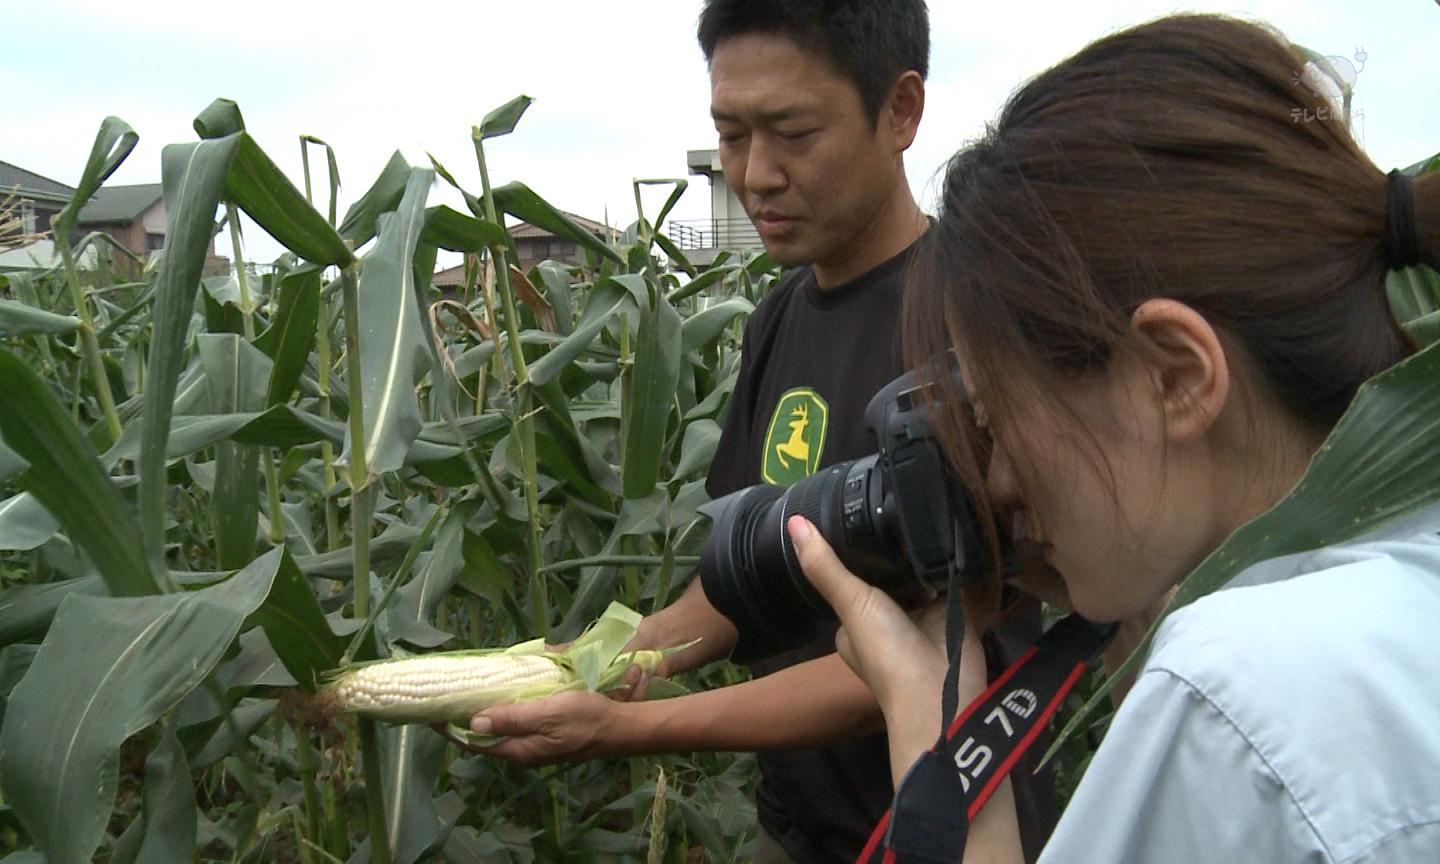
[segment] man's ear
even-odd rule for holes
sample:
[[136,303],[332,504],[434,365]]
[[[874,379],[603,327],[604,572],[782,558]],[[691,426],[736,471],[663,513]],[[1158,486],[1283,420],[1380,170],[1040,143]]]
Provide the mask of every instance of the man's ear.
[[1227,358],[1219,335],[1204,317],[1187,305],[1171,299],[1151,299],[1142,303],[1132,315],[1131,329],[1164,413],[1167,437],[1174,441],[1194,440],[1208,432],[1220,414],[1229,395],[1230,381]]
[[893,138],[897,153],[907,150],[914,141],[923,114],[925,98],[925,85],[920,75],[915,70],[907,70],[894,84],[883,107],[878,121]]

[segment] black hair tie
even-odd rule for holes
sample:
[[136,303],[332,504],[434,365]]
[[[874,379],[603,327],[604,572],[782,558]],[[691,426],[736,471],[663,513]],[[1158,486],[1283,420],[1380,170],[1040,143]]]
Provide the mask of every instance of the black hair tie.
[[1397,168],[1387,174],[1387,218],[1385,246],[1386,263],[1390,270],[1399,270],[1414,266],[1420,263],[1414,216],[1413,190],[1411,178]]

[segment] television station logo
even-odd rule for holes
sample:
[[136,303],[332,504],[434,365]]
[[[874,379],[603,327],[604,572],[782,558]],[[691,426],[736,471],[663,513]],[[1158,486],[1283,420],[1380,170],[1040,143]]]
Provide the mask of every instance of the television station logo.
[[1317,99],[1323,99],[1327,103],[1314,110],[1297,107],[1291,110],[1291,122],[1309,122],[1330,120],[1334,117],[1349,123],[1363,119],[1363,111],[1350,111],[1350,96],[1369,56],[1362,46],[1351,57],[1313,54],[1303,68],[1292,75],[1292,85],[1303,86]]

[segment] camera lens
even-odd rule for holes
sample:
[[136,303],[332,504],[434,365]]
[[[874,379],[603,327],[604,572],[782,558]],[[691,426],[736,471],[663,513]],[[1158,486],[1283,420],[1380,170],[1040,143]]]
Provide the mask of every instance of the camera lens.
[[813,523],[848,569],[894,595],[921,589],[903,552],[890,498],[876,454],[831,466],[787,489],[756,485],[712,502],[702,509],[715,520],[701,559],[700,575],[708,600],[738,627],[739,639],[732,655],[737,662],[750,662],[799,645],[820,621],[833,620],[833,612],[805,577],[785,526],[790,516],[799,515]]
[[875,454],[830,466],[784,490],[773,486],[751,486],[699,508],[712,519],[712,529],[701,556],[700,573],[707,600],[736,626],[739,636],[731,657],[738,662],[751,662],[803,644],[822,620],[833,620],[833,612],[805,578],[786,528],[787,518],[798,514],[813,523],[847,569],[895,597],[920,594],[959,584],[973,584],[993,574],[980,551],[981,528],[963,485],[950,473],[928,419],[929,404],[915,396],[922,386],[914,373],[893,380],[873,396],[864,414],[880,448]]

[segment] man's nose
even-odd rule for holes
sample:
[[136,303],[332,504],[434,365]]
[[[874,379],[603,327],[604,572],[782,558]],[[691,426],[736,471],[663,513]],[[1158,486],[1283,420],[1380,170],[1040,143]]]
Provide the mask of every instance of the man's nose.
[[772,194],[784,189],[787,183],[787,178],[782,166],[764,136],[755,136],[749,149],[746,167],[745,184],[748,191],[756,195]]

